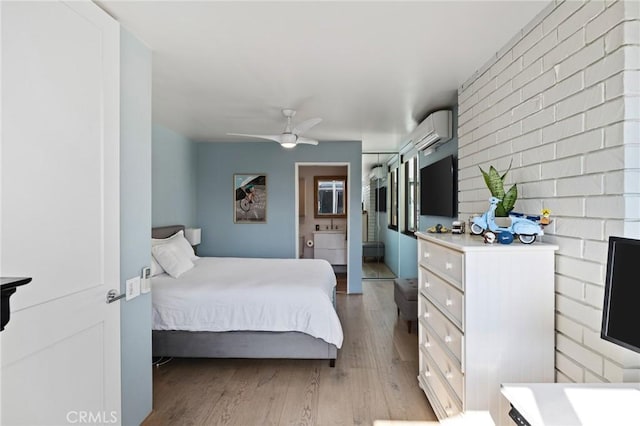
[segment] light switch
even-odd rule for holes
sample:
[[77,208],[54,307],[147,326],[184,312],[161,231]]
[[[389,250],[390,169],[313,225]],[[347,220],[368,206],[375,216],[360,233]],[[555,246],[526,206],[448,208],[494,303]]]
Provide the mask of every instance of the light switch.
[[128,301],[140,295],[141,289],[141,281],[139,276],[131,278],[126,281],[126,300]]
[[146,293],[150,292],[151,288],[151,269],[150,267],[146,267],[142,269],[141,278],[141,293],[145,294]]

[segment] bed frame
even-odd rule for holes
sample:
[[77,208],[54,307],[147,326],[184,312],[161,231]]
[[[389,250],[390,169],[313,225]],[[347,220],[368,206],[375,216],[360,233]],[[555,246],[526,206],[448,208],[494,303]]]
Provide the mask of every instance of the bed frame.
[[[337,347],[320,339],[301,332],[238,331],[222,332],[197,332],[170,330],[166,331],[152,330],[152,351],[154,357],[243,358],[276,358],[299,359],[328,359],[333,368],[337,357]],[[185,228],[181,225],[168,226],[152,228],[152,238],[166,238]]]

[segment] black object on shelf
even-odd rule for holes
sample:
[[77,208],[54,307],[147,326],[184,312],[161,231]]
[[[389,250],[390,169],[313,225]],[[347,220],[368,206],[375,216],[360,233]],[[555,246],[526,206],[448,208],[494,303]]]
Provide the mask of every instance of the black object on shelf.
[[517,425],[522,426],[531,426],[530,424],[513,405],[511,405],[511,409],[508,414],[509,416]]
[[29,277],[0,277],[0,317],[1,315],[0,331],[3,331],[5,326],[9,322],[10,316],[10,305],[9,301],[12,294],[16,292],[17,287],[30,283],[33,279]]

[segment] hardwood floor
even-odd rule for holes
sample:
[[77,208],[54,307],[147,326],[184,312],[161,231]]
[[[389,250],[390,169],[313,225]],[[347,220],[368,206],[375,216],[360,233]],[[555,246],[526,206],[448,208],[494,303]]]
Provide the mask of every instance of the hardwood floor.
[[362,261],[362,279],[393,279],[397,277],[395,275],[386,264],[382,262],[370,261],[366,262]]
[[338,295],[338,310],[345,336],[343,347],[339,352],[335,368],[330,368],[327,361],[311,360],[175,359],[162,367],[154,368],[154,410],[143,425],[370,425],[377,420],[391,420],[434,421],[436,417],[418,385],[417,334],[407,334],[405,321],[397,320],[392,281],[363,282],[363,295]]
[[347,283],[347,274],[345,273],[336,273],[336,282],[337,280],[336,291],[338,293],[347,293],[348,284]]

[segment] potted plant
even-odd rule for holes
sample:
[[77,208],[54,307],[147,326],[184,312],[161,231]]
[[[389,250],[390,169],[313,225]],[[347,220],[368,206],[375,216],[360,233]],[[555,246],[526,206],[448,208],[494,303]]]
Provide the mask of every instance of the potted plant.
[[504,181],[507,174],[511,168],[511,162],[508,169],[501,176],[493,166],[490,166],[489,171],[486,172],[479,167],[485,182],[493,197],[503,200],[498,203],[495,213],[495,217],[508,217],[509,212],[513,210],[517,197],[517,187],[515,183],[505,193],[504,185]]

